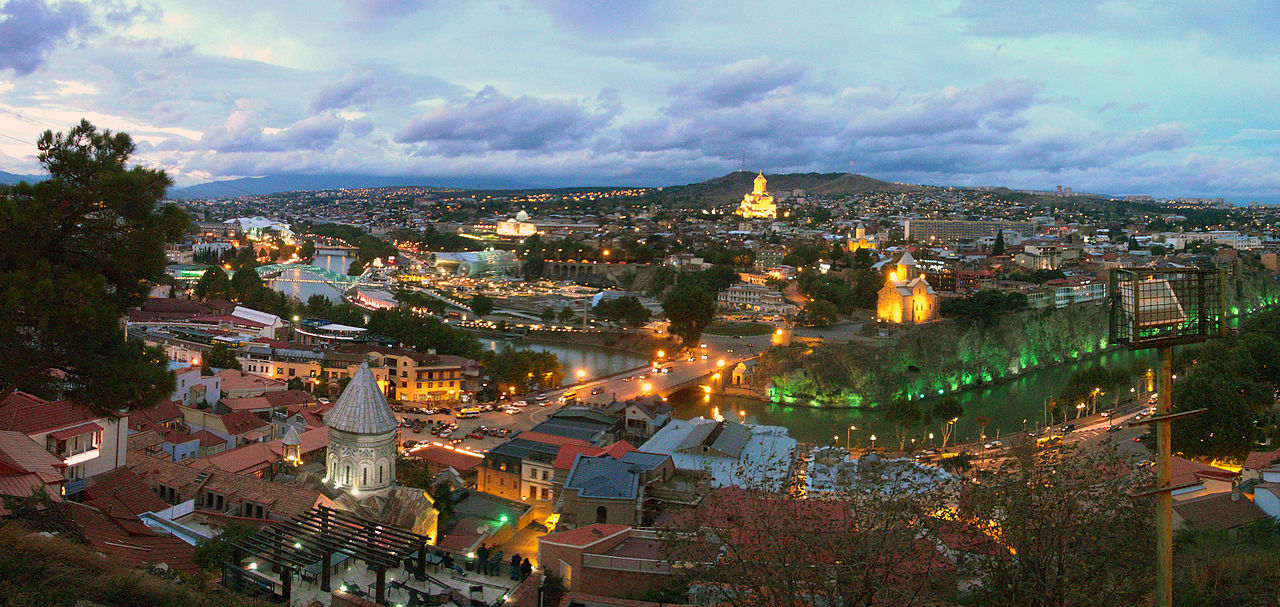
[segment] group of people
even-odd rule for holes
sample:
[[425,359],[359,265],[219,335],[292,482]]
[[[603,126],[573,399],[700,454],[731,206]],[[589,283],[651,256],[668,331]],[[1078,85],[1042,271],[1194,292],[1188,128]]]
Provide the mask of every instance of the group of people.
[[[476,551],[477,568],[482,575],[502,575],[502,569],[503,556],[501,550],[492,550],[483,543]],[[532,565],[528,558],[522,558],[517,552],[509,559],[510,579],[514,581],[522,580],[532,573]]]

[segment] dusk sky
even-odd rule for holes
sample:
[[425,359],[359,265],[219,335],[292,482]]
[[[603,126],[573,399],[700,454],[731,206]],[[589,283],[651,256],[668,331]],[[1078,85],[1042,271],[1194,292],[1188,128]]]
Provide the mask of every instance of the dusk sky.
[[1046,189],[1062,185],[1089,192],[1280,201],[1280,105],[1280,15],[1271,3],[1049,2],[786,2],[626,0],[248,2],[239,0],[151,2],[0,0],[0,171],[35,173],[34,140],[43,129],[67,129],[82,116],[102,127],[127,131],[139,141],[140,162],[164,166],[181,186],[224,178],[286,173],[422,176],[424,184],[450,185],[452,179],[491,179],[535,185],[667,185],[709,179],[740,167],[769,172],[850,171],[892,181]]

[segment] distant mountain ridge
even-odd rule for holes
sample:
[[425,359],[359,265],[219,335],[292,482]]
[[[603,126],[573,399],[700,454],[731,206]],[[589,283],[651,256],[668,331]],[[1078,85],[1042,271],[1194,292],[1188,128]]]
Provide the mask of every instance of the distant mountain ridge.
[[33,182],[45,180],[45,176],[41,175],[24,175],[16,174],[0,171],[0,184],[15,184],[21,181]]
[[[787,174],[765,174],[768,190],[772,193],[791,193],[795,190],[804,190],[805,194],[828,196],[839,196],[861,194],[872,192],[899,192],[920,191],[927,188],[921,186],[892,183],[857,174],[845,173],[791,173]],[[746,171],[736,171],[726,175],[698,183],[665,187],[655,197],[660,199],[675,202],[704,203],[722,203],[740,199],[746,193],[752,190],[757,173]]]

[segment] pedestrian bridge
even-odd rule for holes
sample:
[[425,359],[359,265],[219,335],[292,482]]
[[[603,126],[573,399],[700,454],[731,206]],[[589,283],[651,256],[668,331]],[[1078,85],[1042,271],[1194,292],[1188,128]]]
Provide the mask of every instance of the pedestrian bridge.
[[[355,286],[363,279],[365,275],[357,276],[350,276],[334,272],[328,269],[304,264],[292,264],[275,264],[256,267],[256,272],[265,280],[279,280],[287,282],[326,284],[340,291],[344,291]],[[286,274],[295,270],[299,273],[292,277],[286,277]],[[304,273],[315,278],[309,278],[303,276]]]

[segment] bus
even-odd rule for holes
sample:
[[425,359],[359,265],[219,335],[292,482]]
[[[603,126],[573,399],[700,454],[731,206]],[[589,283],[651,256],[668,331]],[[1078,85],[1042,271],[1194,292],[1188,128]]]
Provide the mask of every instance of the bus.
[[458,410],[456,414],[456,418],[478,418],[482,408],[473,406],[474,407],[466,407]]

